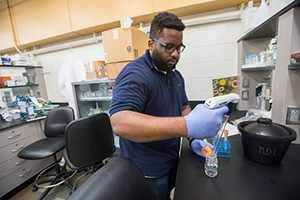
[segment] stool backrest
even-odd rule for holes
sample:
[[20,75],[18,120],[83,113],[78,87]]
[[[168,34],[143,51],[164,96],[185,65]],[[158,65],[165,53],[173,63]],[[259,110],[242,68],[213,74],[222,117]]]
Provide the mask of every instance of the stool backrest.
[[57,107],[59,108],[55,108],[48,113],[45,122],[45,130],[44,130],[46,137],[59,137],[59,136],[63,137],[65,134],[65,130],[68,124],[75,119],[74,110],[70,107]]
[[83,168],[99,163],[104,159],[111,155],[115,150],[114,142],[114,138],[109,116],[105,113],[98,114],[82,118],[75,120],[68,125],[66,129],[66,148],[64,152],[67,162],[70,167],[74,169],[78,169]]

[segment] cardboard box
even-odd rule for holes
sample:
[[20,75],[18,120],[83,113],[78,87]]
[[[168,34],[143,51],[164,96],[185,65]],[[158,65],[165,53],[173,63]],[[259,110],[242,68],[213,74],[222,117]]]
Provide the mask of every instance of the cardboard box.
[[88,80],[99,79],[99,75],[98,72],[86,72],[86,79]]
[[143,55],[148,47],[148,39],[149,39],[148,35],[134,27],[128,28],[117,28],[102,32],[102,35],[104,51],[107,55],[107,63],[130,61],[135,59]]
[[107,78],[110,79],[116,79],[117,76],[120,72],[129,62],[125,61],[127,62],[124,62],[110,63],[106,65],[107,73]]

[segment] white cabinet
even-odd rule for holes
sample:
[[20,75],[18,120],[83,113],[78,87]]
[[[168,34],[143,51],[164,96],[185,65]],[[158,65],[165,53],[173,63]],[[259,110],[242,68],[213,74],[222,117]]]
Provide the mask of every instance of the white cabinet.
[[100,80],[96,80],[77,82],[73,82],[72,84],[76,107],[77,113],[77,115],[79,118],[88,116],[94,114],[103,112],[108,114],[111,98],[112,100],[112,92],[114,85],[114,80],[106,80],[98,79]]
[[[78,118],[87,117],[87,116],[99,113],[107,113],[109,116],[109,110],[110,104],[112,97],[112,91],[114,87],[115,80],[100,79],[96,80],[77,82],[73,82],[72,84],[76,107],[77,114]],[[119,148],[119,137],[114,134],[114,138],[116,147]]]
[[[20,125],[22,126],[16,126],[15,128],[11,128],[7,130],[2,131],[0,135],[0,148],[2,148],[8,145],[22,140],[30,136],[35,135],[36,135],[38,131],[36,125],[28,126]],[[2,160],[2,156],[0,159],[0,164]]]
[[12,20],[12,24],[14,28],[16,41],[18,46],[22,49],[23,47],[28,48],[37,45],[43,45],[47,43],[55,42],[80,36],[72,31],[69,14],[69,6],[67,0],[53,0],[49,1],[31,0],[9,0],[10,11]]
[[50,160],[48,159],[46,160],[39,160],[29,161],[25,163],[21,166],[15,171],[8,175],[0,179],[0,196],[4,195],[8,192],[12,190],[27,180],[35,175],[50,164],[48,161]]
[[14,49],[15,43],[14,33],[13,31],[9,9],[8,5],[7,0],[3,0],[1,1],[0,2],[0,22],[1,26],[0,37],[0,54],[6,54],[4,53],[15,51],[15,47]]
[[52,163],[52,158],[50,158],[39,160],[26,160],[18,158],[17,155],[23,148],[32,143],[42,138],[43,132],[41,126],[40,121],[34,121],[10,128],[7,129],[0,132],[0,197],[4,195],[27,180]]

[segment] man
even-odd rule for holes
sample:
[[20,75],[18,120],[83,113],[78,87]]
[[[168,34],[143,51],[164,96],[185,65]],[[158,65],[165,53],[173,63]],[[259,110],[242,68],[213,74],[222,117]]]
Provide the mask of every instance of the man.
[[180,137],[186,137],[202,139],[216,135],[218,129],[221,123],[223,114],[227,112],[227,108],[225,107],[210,110],[199,104],[192,112],[186,95],[184,81],[182,75],[175,68],[181,53],[185,47],[182,42],[183,34],[185,26],[176,15],[165,12],[155,16],[151,24],[150,33],[150,38],[147,44],[149,48],[143,56],[131,62],[125,67],[122,70],[116,79],[110,108],[111,122],[115,134],[120,136],[120,156],[129,158],[133,160],[141,170],[160,199],[169,199],[169,193],[175,184],[176,171],[179,154]]

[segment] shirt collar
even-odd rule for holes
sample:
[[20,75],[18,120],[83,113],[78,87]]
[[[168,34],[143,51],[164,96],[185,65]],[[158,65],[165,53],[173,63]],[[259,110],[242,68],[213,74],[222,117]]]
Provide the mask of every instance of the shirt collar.
[[157,68],[153,62],[152,63],[152,58],[151,57],[148,48],[145,53],[146,59],[146,60],[151,61],[151,62],[148,62],[148,65],[152,68],[153,68],[158,72],[162,73],[166,75],[171,74],[175,72],[175,68],[174,70],[173,68],[171,72],[163,71]]

